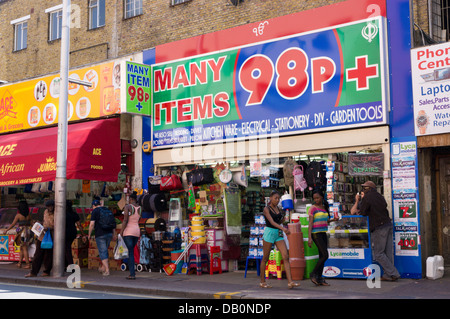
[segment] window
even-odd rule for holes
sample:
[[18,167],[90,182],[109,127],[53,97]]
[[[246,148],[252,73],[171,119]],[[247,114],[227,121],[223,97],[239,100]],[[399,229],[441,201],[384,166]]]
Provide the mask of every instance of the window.
[[183,3],[191,1],[192,0],[171,0],[171,4],[172,6]]
[[62,28],[62,10],[60,10],[56,11],[50,12],[50,20],[49,37],[49,41],[51,41],[56,40],[61,38]]
[[445,42],[449,38],[450,30],[449,32],[450,22],[450,0],[430,0],[429,5],[429,12],[430,36],[435,40],[439,42]]
[[15,25],[15,36],[14,51],[24,50],[27,46],[27,22],[23,22]]
[[125,19],[127,19],[136,16],[141,15],[143,12],[142,4],[142,0],[125,0]]
[[14,27],[14,51],[19,51],[27,48],[27,38],[28,20],[30,19],[30,15],[11,21],[11,23]]
[[90,18],[89,25],[89,29],[93,29],[98,28],[105,25],[105,0],[90,0],[89,3],[89,14]]

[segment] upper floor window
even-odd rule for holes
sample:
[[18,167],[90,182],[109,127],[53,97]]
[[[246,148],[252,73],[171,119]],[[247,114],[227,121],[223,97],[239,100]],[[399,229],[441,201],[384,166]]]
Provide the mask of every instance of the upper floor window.
[[49,22],[49,41],[51,41],[56,40],[61,38],[62,30],[62,15],[63,11],[62,9],[62,5],[59,5],[45,10],[45,13],[49,13],[50,17]]
[[450,0],[432,0],[428,3],[429,7],[430,16],[429,20],[430,26],[430,35],[435,41],[442,42],[447,42],[450,38],[450,29],[449,31],[450,23]]
[[30,19],[30,15],[11,21],[11,24],[14,25],[14,51],[18,51],[27,48],[27,38],[28,20]]
[[89,29],[93,29],[101,27],[105,25],[105,0],[90,0],[89,3]]
[[125,19],[140,15],[143,13],[143,9],[142,0],[125,0]]
[[172,6],[183,3],[191,1],[192,0],[171,0],[171,4]]

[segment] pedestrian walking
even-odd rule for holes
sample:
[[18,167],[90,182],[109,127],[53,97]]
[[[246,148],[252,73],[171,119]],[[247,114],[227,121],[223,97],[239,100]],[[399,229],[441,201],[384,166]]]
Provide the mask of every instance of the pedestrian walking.
[[89,226],[89,232],[88,237],[91,238],[92,237],[92,233],[95,229],[95,239],[97,247],[101,261],[101,264],[98,270],[102,273],[103,276],[109,276],[110,272],[109,265],[109,260],[108,249],[110,245],[111,240],[115,237],[115,221],[113,213],[106,207],[102,206],[99,200],[93,200],[92,205],[93,210],[91,214],[91,220]]
[[44,268],[42,276],[45,277],[49,276],[52,268],[53,258],[53,248],[47,249],[42,249],[41,244],[43,239],[46,232],[50,232],[51,237],[54,238],[54,211],[55,205],[54,200],[47,200],[45,203],[46,209],[44,212],[43,222],[43,226],[44,230],[39,237],[36,244],[36,250],[34,255],[30,273],[24,276],[27,278],[30,277],[36,277],[38,274],[42,265],[44,265]]
[[139,239],[140,235],[140,228],[138,223],[141,216],[141,208],[137,202],[137,194],[133,192],[129,197],[129,203],[124,208],[124,219],[122,224],[122,228],[120,234],[123,238],[126,245],[129,253],[128,260],[128,267],[130,274],[126,279],[135,280],[135,264],[134,249]]
[[360,208],[360,213],[363,215],[368,216],[371,239],[373,246],[373,259],[380,264],[383,269],[384,273],[381,279],[389,281],[396,281],[400,276],[399,271],[395,268],[393,260],[393,227],[387,207],[387,203],[383,196],[377,192],[375,183],[371,181],[367,181],[362,185],[364,192],[364,196],[361,201]]
[[323,277],[323,271],[325,263],[328,258],[328,238],[327,234],[328,228],[328,223],[337,219],[330,219],[328,202],[324,200],[324,195],[322,191],[318,190],[313,190],[313,199],[314,203],[309,211],[309,215],[308,242],[308,246],[311,247],[313,240],[317,247],[319,252],[319,259],[314,269],[310,274],[310,278],[313,283],[318,286],[330,286]]
[[278,207],[280,199],[280,194],[273,190],[270,196],[270,201],[268,206],[264,208],[263,213],[266,225],[263,236],[263,257],[261,261],[260,284],[260,288],[271,288],[271,286],[265,282],[265,266],[269,259],[271,249],[273,244],[275,244],[277,248],[281,253],[283,260],[289,289],[300,286],[300,284],[292,281],[288,252],[283,236],[283,231],[286,235],[290,235],[290,231],[282,226],[284,219],[284,214],[281,213]]
[[20,249],[19,255],[19,259],[17,267],[22,268],[22,260],[25,259],[25,264],[24,269],[30,269],[30,263],[28,251],[29,245],[33,238],[30,227],[31,217],[29,211],[29,207],[26,201],[19,201],[18,209],[17,213],[13,221],[9,227],[5,230],[4,235],[10,230],[17,225],[18,230],[16,234],[15,243],[19,245]]
[[65,248],[65,266],[67,269],[67,266],[73,264],[72,245],[73,242],[77,236],[77,227],[84,241],[88,238],[84,236],[83,229],[80,222],[80,218],[78,214],[74,210],[72,205],[73,205],[71,200],[66,200],[66,225]]

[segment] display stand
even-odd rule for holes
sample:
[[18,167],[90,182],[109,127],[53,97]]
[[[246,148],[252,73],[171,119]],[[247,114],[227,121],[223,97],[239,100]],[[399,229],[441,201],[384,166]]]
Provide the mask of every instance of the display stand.
[[328,236],[329,234],[329,247],[328,249],[329,257],[325,264],[323,276],[329,278],[357,278],[366,279],[371,273],[369,267],[373,263],[368,219],[366,216],[354,215],[343,215],[341,219],[335,223],[335,227],[329,227]]

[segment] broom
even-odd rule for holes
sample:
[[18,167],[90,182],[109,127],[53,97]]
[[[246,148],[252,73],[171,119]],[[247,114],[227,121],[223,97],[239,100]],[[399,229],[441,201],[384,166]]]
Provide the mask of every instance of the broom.
[[195,237],[193,237],[184,250],[175,262],[176,263],[170,263],[164,266],[163,269],[165,273],[169,276],[170,276],[175,272],[177,265],[189,250],[193,243],[199,238],[201,237],[197,236]]

